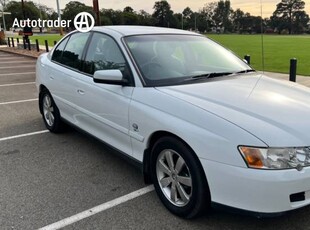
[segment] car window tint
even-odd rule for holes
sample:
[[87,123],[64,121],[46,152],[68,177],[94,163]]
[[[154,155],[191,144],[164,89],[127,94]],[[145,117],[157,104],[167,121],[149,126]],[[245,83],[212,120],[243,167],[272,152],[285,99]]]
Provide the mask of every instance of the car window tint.
[[98,33],[94,33],[87,52],[84,67],[84,71],[89,74],[94,74],[94,72],[98,70],[119,69],[123,74],[124,78],[131,80],[129,68],[122,53],[120,49],[114,40],[110,37],[106,35]]
[[62,58],[63,51],[66,45],[69,38],[68,36],[67,38],[66,38],[58,45],[53,53],[52,60],[57,62],[61,62],[61,58]]
[[215,73],[219,74],[224,73],[235,73],[248,70],[250,67],[228,50],[209,39],[203,36],[191,35],[155,35],[138,35],[125,37],[124,39],[145,81],[148,86],[160,86],[178,84],[187,84],[188,82],[192,82],[200,76]]
[[68,66],[73,68],[78,69],[80,65],[82,60],[81,60],[84,48],[86,44],[87,40],[89,36],[89,33],[76,33],[72,35],[71,36],[66,46],[62,56],[61,63]]
[[182,42],[174,41],[158,41],[148,41],[138,42],[135,45],[131,44],[131,51],[135,59],[140,67],[142,72],[147,79],[148,80],[159,80],[169,78],[176,78],[185,75],[186,68],[185,67],[185,55]]

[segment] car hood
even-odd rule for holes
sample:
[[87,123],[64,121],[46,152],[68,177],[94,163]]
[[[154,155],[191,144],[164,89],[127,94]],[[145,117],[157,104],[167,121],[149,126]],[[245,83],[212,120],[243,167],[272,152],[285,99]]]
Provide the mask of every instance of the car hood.
[[[260,74],[255,73],[236,76],[230,76],[211,79],[207,82],[175,86],[159,87],[157,89],[162,92],[189,103],[224,119],[234,124],[247,131],[258,138],[269,146],[273,147],[306,146],[310,146],[310,92],[309,88],[291,82],[272,79]],[[248,143],[240,143],[245,145]]]

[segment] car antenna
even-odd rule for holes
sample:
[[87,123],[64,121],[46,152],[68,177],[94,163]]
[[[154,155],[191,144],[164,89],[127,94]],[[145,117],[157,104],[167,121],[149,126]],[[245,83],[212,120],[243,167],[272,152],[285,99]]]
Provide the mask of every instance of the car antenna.
[[265,62],[264,47],[264,27],[263,20],[264,22],[263,17],[263,7],[262,0],[260,0],[261,8],[261,39],[262,55],[262,62],[263,74],[265,71]]

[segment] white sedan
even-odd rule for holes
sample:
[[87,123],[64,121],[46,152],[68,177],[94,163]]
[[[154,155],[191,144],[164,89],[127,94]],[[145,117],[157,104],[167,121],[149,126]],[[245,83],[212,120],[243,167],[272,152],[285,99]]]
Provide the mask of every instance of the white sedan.
[[184,218],[192,218],[213,206],[224,206],[258,215],[268,214],[273,215],[305,206],[310,204],[310,89],[294,83],[275,80],[258,73],[228,50],[204,36],[192,32],[164,28],[129,26],[96,27],[87,33],[73,32],[64,37],[51,52],[41,55],[36,64],[36,83],[39,94],[39,105],[46,127],[52,132],[60,132],[66,122],[84,131],[117,149],[122,153],[141,164],[146,182],[154,184],[157,193],[162,202],[173,213]]

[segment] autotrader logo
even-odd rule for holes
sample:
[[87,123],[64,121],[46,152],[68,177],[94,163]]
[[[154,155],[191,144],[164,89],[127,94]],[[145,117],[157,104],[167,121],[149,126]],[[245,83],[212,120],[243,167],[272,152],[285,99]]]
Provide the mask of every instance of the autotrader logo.
[[75,18],[74,19],[74,25],[76,29],[77,30],[81,32],[88,32],[94,27],[95,23],[94,17],[89,13],[85,12],[80,12],[82,13],[77,14]]

